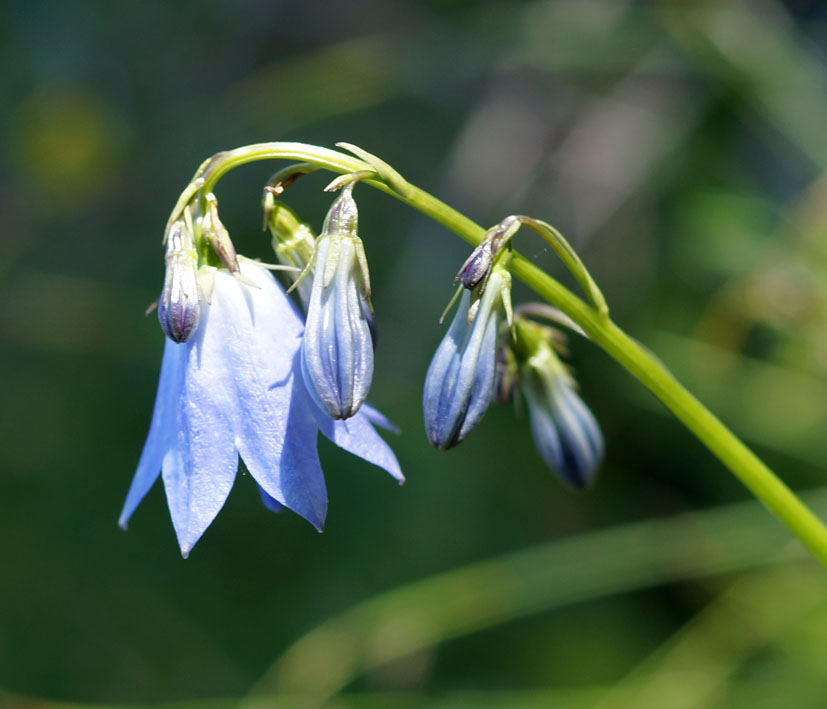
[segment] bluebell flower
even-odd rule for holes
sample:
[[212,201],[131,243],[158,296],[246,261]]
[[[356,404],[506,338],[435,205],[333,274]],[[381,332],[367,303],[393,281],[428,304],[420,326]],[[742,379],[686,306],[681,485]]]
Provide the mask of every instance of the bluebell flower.
[[458,309],[449,329],[437,349],[426,375],[423,397],[423,408],[426,432],[430,442],[439,449],[447,450],[462,441],[482,418],[492,398],[496,369],[496,347],[501,316],[510,291],[510,275],[506,269],[495,266],[489,276],[483,294],[463,289]]
[[157,395],[149,433],[119,521],[123,528],[160,473],[163,481],[178,542],[185,558],[221,509],[236,477],[239,455],[271,508],[289,507],[321,531],[327,510],[327,494],[316,448],[318,430],[341,447],[387,470],[398,481],[404,480],[393,452],[372,426],[382,423],[381,415],[372,411],[361,412],[347,421],[332,421],[317,409],[306,390],[300,373],[299,354],[303,325],[294,305],[266,269],[249,260],[239,261],[244,283],[223,269],[216,271],[210,304],[202,301],[199,325],[184,344],[166,340]]
[[306,329],[302,344],[302,371],[307,388],[317,405],[333,419],[345,419],[355,414],[366,398],[372,381],[374,361],[373,315],[369,299],[370,285],[363,245],[357,234],[358,210],[351,194],[353,183],[347,184],[328,212],[322,233],[316,241],[313,259],[313,283],[307,310]]
[[520,365],[518,376],[521,390],[527,401],[535,446],[544,462],[567,484],[577,489],[584,489],[592,483],[604,452],[604,444],[600,429],[592,413],[575,390],[573,379],[555,353],[549,341],[541,340],[534,343],[533,353]]

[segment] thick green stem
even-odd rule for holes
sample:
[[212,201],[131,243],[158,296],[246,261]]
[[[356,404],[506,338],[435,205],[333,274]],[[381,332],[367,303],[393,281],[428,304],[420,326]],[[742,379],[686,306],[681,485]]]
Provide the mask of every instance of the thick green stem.
[[[741,481],[759,500],[787,525],[821,562],[827,565],[827,528],[797,496],[753,453],[669,373],[657,358],[627,335],[610,320],[607,313],[599,312],[516,252],[511,264],[511,272],[542,297],[568,315],[596,343],[640,381],[678,417]],[[232,168],[255,160],[280,159],[305,161],[334,172],[345,173],[374,169],[368,162],[339,152],[300,143],[262,143],[218,154],[203,164],[196,175],[202,193],[210,193],[221,176]],[[364,181],[388,193],[446,227],[473,245],[479,244],[486,232],[483,228],[426,192],[406,183],[404,194],[384,183],[378,176]],[[176,205],[176,210],[182,209],[185,204]]]

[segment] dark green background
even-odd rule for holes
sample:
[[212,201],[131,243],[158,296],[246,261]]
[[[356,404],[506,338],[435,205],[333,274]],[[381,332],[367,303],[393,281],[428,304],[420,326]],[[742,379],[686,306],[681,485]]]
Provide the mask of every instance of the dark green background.
[[[25,706],[31,696],[61,702],[121,704],[218,701],[233,706],[292,642],[329,617],[378,594],[472,562],[581,535],[644,519],[662,519],[749,498],[722,465],[615,363],[582,340],[570,343],[581,390],[606,432],[607,456],[594,491],[578,496],[561,487],[533,451],[525,412],[495,407],[465,444],[445,455],[428,447],[421,421],[421,382],[443,330],[437,322],[468,246],[389,197],[360,188],[361,232],[370,261],[379,338],[372,401],[403,429],[392,442],[409,482],[400,489],[382,472],[320,441],[331,505],[323,536],[293,514],[266,512],[249,477],[240,475],[225,507],[186,562],[179,555],[160,485],[152,489],[124,534],[115,524],[148,428],[163,342],[157,320],[142,313],[159,291],[163,278],[162,231],[170,209],[200,161],[219,150],[265,140],[297,140],[331,147],[342,139],[379,154],[410,180],[487,226],[514,212],[546,219],[568,236],[605,292],[617,323],[648,346],[794,488],[823,485],[827,415],[827,123],[827,21],[819,3],[562,1],[500,2],[357,0],[350,2],[6,2],[0,3],[0,303],[0,685],[2,706]],[[503,595],[506,623],[483,617],[467,632],[392,663],[355,671],[340,700],[345,705],[623,706],[824,706],[825,578],[811,561],[744,572],[725,555],[739,531],[737,519],[727,535],[703,542],[704,568],[669,581],[657,565],[640,567],[649,580],[627,593],[605,564],[600,540],[570,563],[597,588],[577,603],[530,607]],[[235,171],[220,184],[221,214],[240,252],[268,260],[268,238],[260,232],[259,191],[276,164],[257,164]],[[314,174],[287,191],[287,201],[318,229],[330,198],[320,192],[328,177]],[[540,239],[525,232],[516,247],[567,283],[571,282]],[[532,568],[510,581],[529,589],[540,582],[565,590],[570,580],[555,567]],[[318,654],[302,693],[330,674],[335,655]],[[695,545],[692,518],[667,555],[680,562]],[[742,536],[756,560],[772,561],[776,552],[751,534]],[[759,512],[756,524],[787,540],[775,521]],[[632,556],[663,540],[646,534]],[[515,303],[531,297],[516,285]]]

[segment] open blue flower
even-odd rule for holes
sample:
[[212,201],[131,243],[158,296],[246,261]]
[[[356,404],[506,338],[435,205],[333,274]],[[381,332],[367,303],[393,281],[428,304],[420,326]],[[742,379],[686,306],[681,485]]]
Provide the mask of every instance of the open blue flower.
[[198,329],[181,345],[167,339],[151,426],[119,523],[124,529],[132,513],[161,473],[181,552],[185,558],[222,507],[234,482],[240,456],[271,508],[288,507],[322,530],[327,508],[327,494],[316,448],[318,431],[343,448],[387,470],[397,481],[404,482],[397,460],[387,443],[377,434],[372,425],[386,423],[379,413],[367,408],[346,421],[333,421],[318,410],[304,387],[299,360],[303,323],[295,307],[267,270],[251,261],[241,261],[241,272],[249,286],[222,269],[215,273],[211,304],[202,303]]

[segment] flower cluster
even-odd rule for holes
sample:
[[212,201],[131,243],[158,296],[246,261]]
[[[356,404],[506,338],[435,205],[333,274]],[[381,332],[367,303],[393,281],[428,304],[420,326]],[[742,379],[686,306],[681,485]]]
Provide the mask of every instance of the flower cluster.
[[[440,449],[448,449],[461,442],[480,421],[497,391],[500,400],[508,401],[517,385],[527,402],[535,446],[544,462],[570,487],[582,490],[591,484],[603,454],[603,438],[595,418],[576,392],[574,380],[555,352],[555,348],[564,349],[563,337],[559,331],[521,316],[512,317],[508,265],[511,238],[519,227],[520,218],[508,217],[492,229],[463,265],[454,282],[462,282],[460,304],[451,325],[433,357],[425,382],[423,404],[426,431],[431,444]],[[553,309],[533,308],[535,313],[547,316]],[[532,309],[524,306],[517,312],[527,312]],[[502,327],[503,313],[508,326]]]
[[[160,474],[163,480],[172,519],[183,556],[187,555],[223,506],[234,481],[240,458],[258,485],[265,505],[274,510],[289,508],[322,530],[327,508],[327,494],[316,448],[318,431],[339,446],[384,469],[400,482],[404,481],[397,459],[373,426],[392,427],[387,420],[368,405],[355,406],[335,419],[318,405],[318,397],[311,390],[313,373],[302,363],[302,344],[311,334],[298,310],[266,268],[254,261],[233,255],[229,266],[203,230],[218,223],[216,215],[207,225],[189,212],[171,225],[167,238],[167,275],[159,306],[159,319],[167,337],[150,431],[119,521],[124,528],[133,512]],[[352,287],[346,276],[333,281],[328,298],[335,300]],[[353,356],[345,350],[349,343],[338,342],[339,350],[331,354],[330,363]],[[323,280],[310,273],[314,285]],[[220,266],[209,265],[216,257]],[[363,400],[367,387],[359,392]]]
[[[400,483],[404,481],[396,456],[374,427],[394,427],[366,402],[373,375],[375,335],[369,273],[364,247],[358,233],[358,211],[352,193],[357,180],[382,173],[398,186],[402,180],[383,163],[376,163],[378,173],[362,171],[341,177],[327,187],[342,190],[328,212],[320,236],[275,198],[300,172],[265,188],[265,223],[270,229],[279,266],[267,266],[238,255],[219,217],[217,199],[197,186],[183,197],[166,232],[166,275],[158,306],[159,321],[166,336],[159,384],[149,433],[120,518],[123,528],[160,475],[181,551],[186,557],[226,502],[241,460],[258,486],[264,505],[271,510],[291,509],[321,531],[327,511],[327,493],[316,447],[319,432],[342,448],[386,470]],[[542,459],[570,486],[580,489],[590,485],[604,449],[597,421],[575,391],[574,381],[555,351],[562,350],[559,332],[527,318],[525,306],[511,312],[511,239],[523,223],[545,235],[570,263],[579,264],[563,240],[547,224],[513,215],[491,229],[457,273],[459,306],[427,372],[422,400],[427,438],[437,449],[448,450],[464,440],[483,417],[495,393],[507,399],[518,384],[527,402],[534,441]],[[286,293],[270,271],[279,268],[302,272]],[[304,315],[287,295],[296,288]]]

